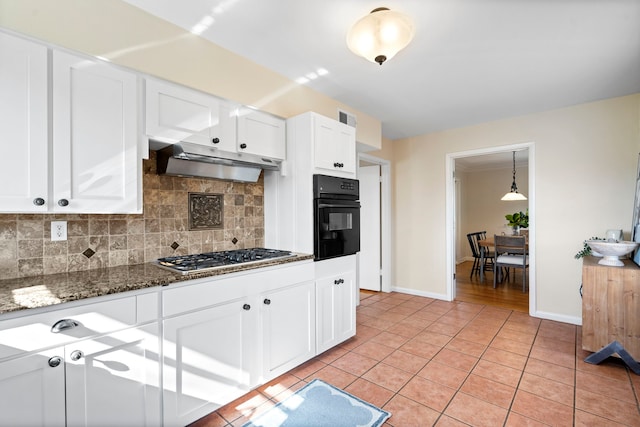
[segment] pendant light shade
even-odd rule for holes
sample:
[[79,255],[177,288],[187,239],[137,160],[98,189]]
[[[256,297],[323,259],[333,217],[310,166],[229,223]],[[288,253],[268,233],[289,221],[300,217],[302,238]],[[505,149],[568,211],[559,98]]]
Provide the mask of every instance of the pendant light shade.
[[513,151],[513,180],[510,192],[506,193],[500,200],[507,201],[513,201],[528,200],[523,194],[519,193],[517,188],[516,181],[515,157],[515,151]]
[[347,45],[354,53],[380,65],[397,54],[401,50],[407,46],[414,36],[414,27],[410,18],[399,12],[392,11],[384,7],[374,9],[369,15],[362,18],[354,24],[347,34]]

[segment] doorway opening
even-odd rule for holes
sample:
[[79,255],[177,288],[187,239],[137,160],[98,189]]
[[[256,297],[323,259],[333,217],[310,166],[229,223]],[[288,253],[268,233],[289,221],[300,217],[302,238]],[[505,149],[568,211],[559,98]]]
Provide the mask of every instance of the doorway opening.
[[358,172],[357,176],[360,184],[361,222],[361,249],[358,255],[358,275],[357,282],[360,289],[387,292],[391,292],[391,237],[390,162],[364,153],[358,153]]
[[[531,313],[535,312],[535,192],[534,143],[530,142],[447,154],[446,212],[447,234],[447,299],[487,304]],[[522,294],[522,281],[519,274],[511,274],[510,278],[493,288],[493,274],[491,270],[484,273],[484,279],[480,280],[480,274],[472,273],[473,259],[466,233],[485,231],[488,238],[496,234],[511,234],[512,230],[507,224],[505,213],[512,213],[527,210],[530,218],[529,229],[529,248],[528,289],[527,293]],[[513,202],[500,200],[511,184],[511,156],[514,151],[520,160],[516,162],[518,188],[523,190],[529,200],[522,202]]]

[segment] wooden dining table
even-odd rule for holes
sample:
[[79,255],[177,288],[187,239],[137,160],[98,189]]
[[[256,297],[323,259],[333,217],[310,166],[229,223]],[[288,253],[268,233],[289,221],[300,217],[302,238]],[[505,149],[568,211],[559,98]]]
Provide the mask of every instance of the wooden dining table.
[[[480,249],[480,266],[483,266],[480,269],[480,281],[484,281],[484,268],[483,268],[485,260],[485,248],[491,248],[495,247],[494,237],[489,237],[482,239],[478,240],[478,245]],[[527,237],[526,245],[526,249],[528,252],[529,245]]]

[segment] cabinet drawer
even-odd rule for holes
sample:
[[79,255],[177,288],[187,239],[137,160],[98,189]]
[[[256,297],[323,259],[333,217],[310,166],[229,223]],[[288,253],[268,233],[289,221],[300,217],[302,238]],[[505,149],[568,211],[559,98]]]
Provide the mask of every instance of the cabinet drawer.
[[[72,341],[118,330],[136,324],[136,296],[84,305],[42,313],[4,320],[0,320],[0,359],[10,357],[25,352],[29,352],[54,346],[59,346]],[[56,333],[52,332],[52,326],[62,319],[70,319],[78,325]]]
[[213,280],[207,279],[194,280],[193,284],[163,291],[163,317],[171,316],[186,312],[200,309],[243,298],[261,292],[280,288],[301,282],[313,280],[314,268],[312,261],[303,261],[285,266],[270,267],[247,273],[237,273],[232,275],[219,277]]

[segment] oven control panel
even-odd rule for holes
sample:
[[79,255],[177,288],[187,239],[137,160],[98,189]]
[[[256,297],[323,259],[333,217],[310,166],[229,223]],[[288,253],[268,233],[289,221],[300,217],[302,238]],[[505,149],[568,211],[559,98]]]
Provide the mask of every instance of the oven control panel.
[[359,180],[317,174],[313,176],[313,186],[314,198],[330,198],[334,197],[341,198],[346,198],[354,200],[359,200]]

